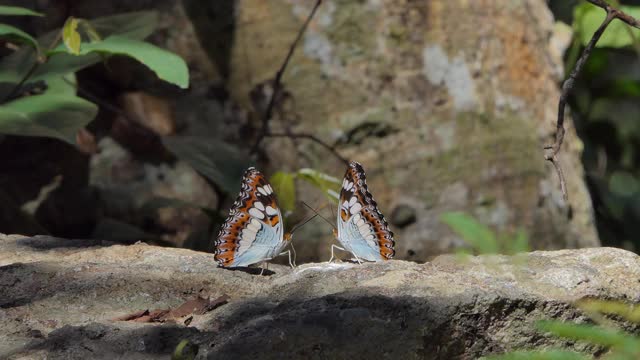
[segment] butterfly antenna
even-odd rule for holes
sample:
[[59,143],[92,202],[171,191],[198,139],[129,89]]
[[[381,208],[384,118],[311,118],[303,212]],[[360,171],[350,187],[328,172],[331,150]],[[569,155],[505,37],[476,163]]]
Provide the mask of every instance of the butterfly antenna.
[[292,235],[298,229],[307,223],[315,218],[318,214],[315,214],[309,218],[295,225],[289,233]]
[[[310,206],[304,202],[302,202],[303,204],[311,210],[318,216],[319,216],[324,220],[330,225],[331,225],[334,230],[336,230],[336,226],[330,221],[323,216],[315,209],[314,209]],[[323,208],[324,206],[319,209],[319,210]]]

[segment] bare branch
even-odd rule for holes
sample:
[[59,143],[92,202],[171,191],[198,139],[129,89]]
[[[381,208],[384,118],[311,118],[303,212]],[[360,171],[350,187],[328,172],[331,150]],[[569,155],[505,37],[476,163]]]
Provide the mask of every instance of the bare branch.
[[613,7],[603,0],[587,0],[588,2],[605,10],[609,14],[613,14],[613,18],[618,19],[633,27],[640,29],[640,22],[633,17]]
[[596,44],[608,26],[614,19],[618,19],[631,26],[640,29],[640,22],[631,16],[611,6],[603,0],[586,0],[586,1],[605,10],[606,16],[602,23],[595,32],[583,51],[570,74],[563,84],[558,106],[558,115],[556,125],[556,129],[555,140],[553,144],[545,147],[546,152],[545,159],[553,164],[559,178],[562,192],[566,202],[568,198],[564,176],[557,156],[559,152],[565,136],[564,121],[566,104],[569,96],[574,87],[576,79],[580,73]]
[[349,163],[348,159],[344,158],[335,148],[335,147],[328,144],[323,141],[315,136],[315,135],[303,133],[294,133],[288,132],[286,133],[269,133],[265,134],[265,137],[287,137],[293,139],[300,138],[304,138],[312,141],[320,145],[331,152],[332,154],[346,165],[350,164]]
[[269,130],[269,123],[272,117],[274,107],[276,98],[280,92],[281,86],[281,79],[296,48],[300,40],[308,27],[308,26],[322,2],[322,0],[317,0],[312,10],[304,23],[300,29],[295,39],[289,48],[289,50],[280,68],[277,72],[273,82],[273,87],[269,102],[262,118],[262,127],[260,133],[259,133],[253,146],[251,152],[255,153],[261,142],[267,134]]

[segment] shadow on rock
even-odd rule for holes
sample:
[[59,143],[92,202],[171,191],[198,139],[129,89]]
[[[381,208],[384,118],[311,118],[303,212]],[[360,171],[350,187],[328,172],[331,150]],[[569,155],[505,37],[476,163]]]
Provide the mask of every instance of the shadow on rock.
[[[534,325],[535,319],[557,313],[561,309],[566,314],[569,310],[566,304],[556,304],[496,298],[478,301],[464,295],[450,298],[402,296],[398,297],[376,296],[358,296],[353,291],[310,299],[286,300],[278,303],[268,300],[246,302],[235,307],[233,312],[215,321],[222,324],[208,346],[207,359],[314,359],[335,358],[354,359],[377,358],[468,359],[531,345],[528,341],[533,338],[545,339],[546,344],[565,344],[537,333]],[[504,335],[512,339],[508,345],[500,340]]]

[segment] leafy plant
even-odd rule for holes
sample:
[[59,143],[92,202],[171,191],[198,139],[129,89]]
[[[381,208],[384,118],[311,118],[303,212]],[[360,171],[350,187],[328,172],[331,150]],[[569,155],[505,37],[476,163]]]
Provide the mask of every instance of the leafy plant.
[[286,213],[290,213],[295,209],[296,197],[296,180],[299,179],[308,183],[321,190],[323,194],[329,201],[334,202],[338,199],[338,191],[341,181],[336,178],[316,170],[308,168],[303,168],[294,173],[284,172],[277,172],[271,177],[270,181],[277,195],[280,206]]
[[[590,40],[596,30],[602,23],[606,15],[602,9],[586,2],[579,5],[574,8],[574,17],[573,26],[576,37],[582,45],[586,45]],[[607,28],[596,45],[596,47],[610,47],[619,48],[629,46],[633,44],[640,34],[640,30],[632,28],[620,21],[613,21]],[[640,17],[640,7],[636,6],[623,6],[615,6],[620,10],[636,18]]]
[[[514,254],[529,251],[528,239],[526,234],[523,230],[519,230],[514,237],[506,235],[496,235],[490,228],[471,217],[461,212],[449,212],[441,215],[441,220],[446,224],[464,240],[476,253],[483,254],[495,254],[499,253],[508,254]],[[467,252],[464,248],[459,252]]]
[[[188,87],[188,68],[182,59],[174,54],[142,40],[156,28],[157,16],[154,12],[138,12],[88,20],[69,17],[62,29],[37,38],[13,26],[0,23],[0,37],[14,44],[16,51],[0,60],[0,134],[53,137],[75,145],[77,133],[93,120],[98,111],[96,105],[76,95],[75,72],[116,55],[129,57],[143,64],[153,71],[159,78],[183,88]],[[20,7],[0,6],[0,15],[11,16],[42,16],[42,14]]]
[[[586,178],[594,203],[596,222],[600,239],[603,244],[639,251],[640,243],[637,236],[640,213],[637,206],[640,195],[640,173],[638,167],[640,128],[637,120],[640,110],[638,99],[640,95],[640,78],[637,71],[640,57],[640,31],[618,20],[614,20],[609,25],[596,45],[577,80],[574,92],[570,97],[570,105],[585,148],[582,156]],[[565,70],[571,71],[584,47],[605,17],[605,10],[581,0],[580,5],[573,8],[573,20],[571,24],[574,36],[573,42],[565,57]],[[640,16],[640,5],[622,5],[616,0],[607,0],[608,4],[636,18]]]
[[[640,306],[616,301],[590,299],[579,301],[576,305],[600,324],[578,324],[553,320],[545,320],[537,322],[537,326],[540,331],[557,337],[599,346],[608,350],[607,354],[600,359],[632,360],[640,358],[640,336],[623,331],[603,315],[614,315],[632,323],[640,324]],[[593,357],[568,350],[532,350],[530,351],[518,351],[496,356],[491,356],[484,358],[490,360],[526,360],[530,359],[543,360],[572,360],[576,359],[585,360]]]

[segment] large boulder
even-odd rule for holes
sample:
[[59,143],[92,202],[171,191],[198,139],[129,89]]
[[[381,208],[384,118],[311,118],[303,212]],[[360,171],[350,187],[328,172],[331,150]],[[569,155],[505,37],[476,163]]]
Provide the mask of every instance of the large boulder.
[[[466,211],[499,231],[511,232],[521,227],[531,230],[534,249],[556,249],[599,245],[593,221],[591,201],[584,183],[580,155],[582,147],[571,122],[560,158],[570,195],[570,202],[563,201],[554,167],[543,159],[543,147],[553,141],[559,96],[558,84],[564,75],[552,14],[544,0],[495,1],[491,0],[377,1],[323,1],[283,76],[284,85],[294,101],[270,123],[273,131],[310,133],[334,145],[343,156],[361,162],[367,170],[369,186],[397,236],[397,259],[421,261],[464,244],[438,218],[445,211]],[[236,1],[234,44],[230,54],[231,70],[228,85],[233,98],[250,108],[252,90],[274,76],[296,34],[315,3],[287,0],[253,1]],[[273,138],[264,143],[274,170],[312,166],[339,177],[344,173],[344,165],[320,147],[303,140],[295,142],[285,138]],[[300,250],[299,256],[315,261],[327,257],[327,246],[310,246]],[[302,190],[299,195],[310,204],[322,204]],[[330,236],[313,238],[325,243]]]
[[[0,235],[0,358],[53,358],[76,359],[123,357],[141,359],[166,358],[184,338],[198,349],[198,358],[232,359],[253,358],[380,358],[472,359],[483,355],[527,347],[562,346],[593,353],[598,349],[584,344],[569,343],[538,333],[533,325],[538,319],[555,318],[584,322],[588,319],[571,303],[586,297],[601,297],[640,301],[640,257],[627,251],[611,248],[534,252],[513,257],[496,255],[465,258],[444,255],[424,264],[401,261],[391,261],[379,264],[309,263],[295,268],[273,265],[261,277],[259,271],[245,270],[234,271],[218,268],[211,254],[139,244],[127,246],[38,236]],[[196,297],[215,299],[228,295],[228,303],[211,310],[160,323],[121,321],[125,316],[144,310],[175,308]]]

